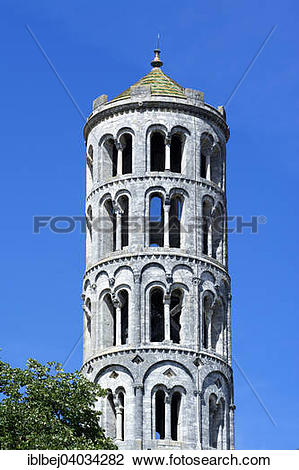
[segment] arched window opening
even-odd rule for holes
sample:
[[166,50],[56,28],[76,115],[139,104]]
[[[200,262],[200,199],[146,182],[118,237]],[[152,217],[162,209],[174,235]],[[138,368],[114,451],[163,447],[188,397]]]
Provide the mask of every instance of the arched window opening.
[[154,288],[150,294],[150,316],[151,320],[150,324],[151,342],[162,342],[164,339],[164,304],[163,300],[164,294],[162,289],[158,288]]
[[150,200],[149,217],[149,245],[153,246],[164,247],[164,214],[163,201],[162,196],[156,194],[151,196]]
[[169,223],[169,246],[172,247],[179,248],[181,240],[181,223],[182,205],[182,201],[180,197],[176,196],[171,198],[170,204]]
[[220,399],[217,405],[217,398],[215,394],[211,394],[209,400],[209,447],[217,449],[223,449],[223,438],[224,416],[224,411],[225,407],[224,400]]
[[114,208],[111,199],[108,199],[104,204],[104,208],[102,234],[103,239],[104,251],[103,249],[104,254],[116,250],[116,216]]
[[180,323],[182,307],[183,293],[178,289],[174,289],[171,294],[170,307],[170,339],[175,343],[180,343],[180,337],[181,323]]
[[128,227],[129,207],[129,200],[127,196],[121,196],[118,201],[121,209],[121,247],[122,249],[127,246],[129,245],[129,234]]
[[104,297],[102,303],[102,320],[103,336],[102,340],[103,344],[103,348],[107,348],[116,345],[116,310],[112,302],[111,296],[108,292]]
[[181,395],[179,392],[175,392],[172,396],[171,403],[171,439],[176,441],[180,439],[180,435],[179,437],[180,431],[180,421]]
[[109,390],[107,395],[106,408],[106,430],[107,434],[110,438],[115,439],[116,437],[116,411],[112,392]]
[[103,178],[105,179],[111,177],[113,177],[117,175],[117,155],[118,153],[117,148],[113,139],[109,137],[105,142],[103,146]]
[[224,219],[223,212],[218,206],[216,210],[214,211],[212,225],[212,256],[220,262],[223,262],[222,257],[223,253],[222,252],[223,243],[224,223]]
[[216,395],[212,394],[211,393],[209,400],[209,446],[216,449],[217,447],[217,437],[216,420],[217,406],[216,401],[217,403],[217,399]]
[[206,349],[210,348],[209,327],[211,319],[212,311],[211,311],[213,299],[212,294],[207,294],[204,296],[203,303],[203,339],[202,337],[203,347]]
[[90,187],[90,183],[94,182],[93,181],[93,146],[91,145],[89,145],[87,153],[87,162],[88,172],[87,177],[88,187]]
[[172,135],[171,139],[170,150],[170,169],[172,172],[181,173],[182,151],[182,138],[180,134],[177,133]]
[[201,178],[206,178],[206,165],[207,167],[206,156],[202,153],[201,152],[200,163],[200,174]]
[[223,310],[222,306],[220,302],[217,302],[215,306],[212,318],[211,329],[211,346],[217,353],[222,354],[223,354],[223,339],[224,321],[224,317]]
[[86,319],[86,329],[89,336],[90,338],[91,334],[91,303],[90,299],[87,299],[86,302],[86,313],[85,311]]
[[92,219],[93,221],[92,212],[92,208],[90,205],[87,210],[87,221],[86,219],[88,231],[89,232],[90,240],[92,240]]
[[128,174],[132,173],[132,135],[128,133],[125,134],[121,136],[121,144],[123,149],[122,152],[122,174]]
[[165,439],[165,392],[162,390],[158,390],[155,395],[155,425],[156,423],[155,432],[155,439]]
[[128,293],[126,290],[122,290],[119,294],[119,296],[121,307],[121,344],[127,344],[128,340]]
[[211,154],[211,181],[212,181],[216,184],[221,187],[222,185],[222,171],[223,173],[222,167],[223,165],[222,158],[220,150],[218,146],[215,146]]
[[211,246],[212,242],[211,237],[211,218],[212,204],[210,200],[206,198],[203,202],[202,211],[202,253],[210,256],[212,247]]
[[164,171],[165,169],[165,142],[164,135],[159,132],[154,132],[151,134],[150,145],[151,170],[152,171]]

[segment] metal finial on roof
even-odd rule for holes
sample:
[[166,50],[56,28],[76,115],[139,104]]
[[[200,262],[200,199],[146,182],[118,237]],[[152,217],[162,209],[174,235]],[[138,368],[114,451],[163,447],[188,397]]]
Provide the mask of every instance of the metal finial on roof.
[[151,63],[152,67],[161,67],[163,64],[163,62],[161,61],[159,56],[161,52],[159,46],[160,48],[160,34],[158,34],[157,43],[157,48],[154,50],[155,56],[152,62]]

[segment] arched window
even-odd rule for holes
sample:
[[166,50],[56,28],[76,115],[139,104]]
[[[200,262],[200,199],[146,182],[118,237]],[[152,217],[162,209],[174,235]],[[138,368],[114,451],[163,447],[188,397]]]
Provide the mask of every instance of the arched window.
[[117,156],[118,152],[114,141],[111,137],[104,142],[103,147],[103,163],[102,161],[103,167],[103,179],[107,179],[113,177],[117,175]]
[[89,338],[91,335],[91,303],[90,299],[87,299],[85,303],[86,307],[86,312],[85,310],[86,316],[86,328]]
[[180,196],[175,196],[171,198],[170,202],[169,225],[169,246],[172,247],[179,248],[181,243],[181,226],[182,204],[182,200]]
[[93,221],[92,212],[92,208],[93,207],[89,206],[86,213],[86,225],[87,229],[86,238],[86,248],[87,262],[88,266],[91,262],[92,256],[92,219]]
[[218,354],[223,354],[223,345],[224,323],[224,315],[223,306],[221,302],[216,302],[213,313],[212,317],[211,330],[211,346]]
[[219,204],[213,213],[212,228],[212,256],[220,262],[223,263],[223,246],[224,224],[224,217],[222,208]]
[[106,254],[112,251],[116,251],[116,215],[114,209],[111,198],[105,201],[103,208],[102,232],[103,248],[103,254]]
[[171,138],[170,151],[170,169],[172,172],[181,173],[182,153],[182,137],[180,134],[176,133],[174,134],[173,134]]
[[211,394],[209,398],[209,447],[217,449],[223,449],[223,439],[224,417],[224,413],[225,407],[224,400],[221,398],[217,404],[217,398],[215,394]]
[[120,303],[121,307],[121,326],[120,324],[121,332],[121,343],[122,345],[127,343],[128,341],[128,292],[125,290],[121,290],[119,294]]
[[210,346],[210,325],[212,313],[211,308],[212,308],[213,296],[211,292],[207,291],[204,295],[203,302],[203,320],[202,318],[203,326],[203,337],[202,341],[204,349],[208,349]]
[[212,252],[212,236],[211,219],[212,205],[212,201],[210,198],[206,197],[203,202],[202,211],[202,252],[203,254],[211,256]]
[[180,339],[181,322],[180,324],[181,317],[183,294],[180,289],[174,289],[171,294],[170,307],[170,339],[175,343],[180,343],[181,337]]
[[112,390],[108,390],[106,401],[106,426],[105,426],[107,434],[110,438],[115,439],[116,437],[116,412],[113,395],[111,391]]
[[149,207],[149,245],[153,246],[164,247],[164,216],[163,199],[161,195],[157,194],[153,194],[150,198]]
[[151,167],[151,171],[164,171],[165,169],[165,139],[163,134],[159,132],[154,132],[151,134],[150,143],[150,151]]
[[181,404],[181,395],[179,392],[175,392],[172,394],[171,401],[171,439],[176,441],[181,439],[180,438],[180,426]]
[[116,310],[112,302],[111,296],[108,292],[102,300],[101,304],[102,312],[102,316],[101,314],[102,319],[101,324],[102,322],[102,339],[103,349],[116,345]]
[[87,210],[87,226],[89,233],[91,241],[92,239],[92,219],[93,221],[92,214],[92,208],[90,205]]
[[121,225],[121,249],[129,245],[129,233],[128,228],[129,206],[129,200],[127,196],[123,194],[118,200],[121,210],[121,219],[120,217]]
[[132,135],[128,133],[121,135],[120,141],[122,146],[122,174],[128,174],[132,173]]
[[164,340],[164,301],[163,303],[164,293],[161,288],[154,288],[150,293],[150,332],[151,342],[160,342]]
[[91,188],[93,181],[93,146],[91,145],[89,145],[87,153],[87,191],[89,192]]
[[212,150],[210,159],[211,169],[211,177],[210,179],[216,184],[221,187],[222,186],[223,166],[223,161],[219,145],[215,145]]
[[156,394],[155,395],[155,439],[165,439],[165,392],[162,390],[157,390]]

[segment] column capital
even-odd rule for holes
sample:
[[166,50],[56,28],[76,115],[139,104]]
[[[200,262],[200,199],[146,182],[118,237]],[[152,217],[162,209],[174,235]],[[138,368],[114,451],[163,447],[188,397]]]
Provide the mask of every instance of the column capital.
[[200,286],[201,282],[201,279],[197,277],[193,277],[192,280],[193,285],[198,286]]
[[112,299],[112,303],[115,308],[121,308],[122,306],[121,302],[116,293],[112,293],[111,295]]
[[140,283],[141,281],[141,275],[140,271],[133,271],[134,284],[135,283]]
[[141,390],[143,393],[144,388],[142,383],[137,383],[133,385],[133,387],[136,393],[137,390]]
[[123,150],[124,147],[123,146],[120,142],[115,139],[115,140],[114,142],[117,150]]

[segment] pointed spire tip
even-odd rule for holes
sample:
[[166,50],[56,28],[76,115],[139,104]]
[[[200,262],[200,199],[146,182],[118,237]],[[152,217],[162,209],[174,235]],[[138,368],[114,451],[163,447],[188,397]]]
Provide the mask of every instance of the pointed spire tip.
[[158,34],[157,41],[157,46],[155,50],[154,48],[154,52],[155,56],[151,63],[152,67],[160,67],[164,64],[163,63],[160,59],[160,52],[161,54],[160,45],[160,34]]

